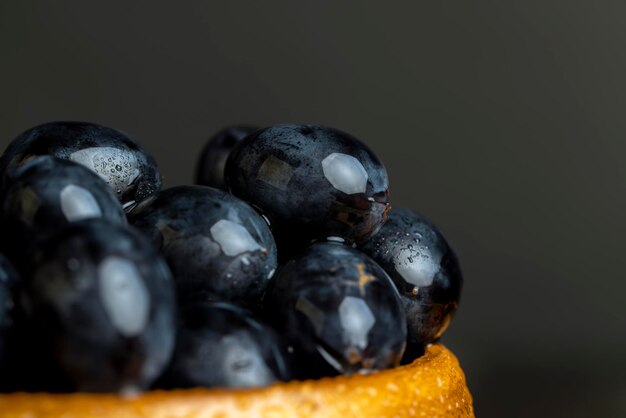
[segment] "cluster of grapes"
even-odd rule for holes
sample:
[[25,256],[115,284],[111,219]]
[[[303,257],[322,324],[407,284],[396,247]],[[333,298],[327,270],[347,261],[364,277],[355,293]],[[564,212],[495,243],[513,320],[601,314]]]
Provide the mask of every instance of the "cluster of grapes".
[[153,159],[123,132],[88,123],[58,122],[34,127],[13,140],[0,159],[0,257],[0,391],[84,391],[132,393],[152,388],[225,387],[264,386],[276,381],[368,372],[397,366],[420,356],[425,345],[438,340],[458,307],[462,278],[457,259],[441,233],[430,223],[409,209],[389,209],[387,171],[374,154],[356,138],[335,129],[308,125],[282,125],[261,129],[246,126],[224,129],[208,142],[199,160],[196,185],[174,187],[161,191],[161,176]]

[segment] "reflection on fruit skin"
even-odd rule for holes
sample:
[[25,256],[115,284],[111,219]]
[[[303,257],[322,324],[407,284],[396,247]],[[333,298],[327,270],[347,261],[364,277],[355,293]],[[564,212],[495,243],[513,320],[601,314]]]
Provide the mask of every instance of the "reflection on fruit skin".
[[201,302],[189,304],[181,307],[176,349],[170,365],[156,387],[172,389],[203,387],[241,388],[266,386],[279,380],[288,381],[291,377],[286,367],[281,339],[272,329],[256,320],[251,313],[234,305],[222,302],[216,303]]
[[[21,290],[20,306],[29,322],[22,332],[24,339],[15,343],[19,350],[15,361],[17,374],[24,374],[27,379],[24,389],[42,391],[134,392],[145,389],[157,378],[168,362],[174,346],[176,308],[174,290],[171,274],[164,261],[146,238],[135,230],[98,219],[91,219],[71,224],[43,244],[35,256],[37,261],[32,274]],[[52,364],[41,361],[47,373],[39,374],[38,361],[47,355],[52,356]]]
[[384,220],[388,204],[388,178],[385,168],[375,155],[360,141],[346,133],[331,128],[309,125],[279,125],[258,131],[244,139],[232,152],[226,166],[226,183],[232,193],[247,201],[269,218],[278,243],[290,251],[294,247],[303,248],[314,239],[324,239],[330,236],[340,237],[349,243],[362,241],[377,231]]
[[457,257],[445,238],[433,224],[409,209],[395,208],[389,212],[388,220],[382,227],[378,233],[362,246],[362,250],[373,258],[389,275],[399,291],[406,314],[408,327],[407,353],[420,353],[424,345],[438,340],[449,325],[459,304],[463,278]]
[[114,191],[96,174],[79,164],[50,156],[40,156],[32,159],[10,173],[6,180],[6,186],[0,206],[0,215],[3,233],[0,237],[0,244],[5,252],[11,259],[18,270],[23,273],[31,267],[33,250],[41,243],[70,223],[86,219],[99,218],[121,225],[126,225],[126,215]]
[[166,259],[172,271],[180,300],[214,300],[219,298],[252,309],[256,308],[277,266],[277,252],[275,243],[267,223],[245,202],[221,190],[203,186],[179,186],[161,191],[136,207],[129,215],[129,222],[150,237]]
[[350,374],[388,368],[397,366],[404,351],[406,336],[406,322],[398,294],[386,273],[372,260],[363,253],[339,243],[316,243],[287,263],[279,270],[264,302],[265,311],[294,348],[293,356],[294,366],[299,378],[314,378],[342,373]]
[[127,208],[144,199],[161,188],[162,182],[159,170],[153,158],[142,148],[125,134],[114,129],[90,123],[80,122],[52,122],[36,126],[24,132],[11,142],[0,159],[0,190],[6,186],[6,176],[13,170],[35,156],[48,155],[82,164],[103,178],[116,193],[123,206]]

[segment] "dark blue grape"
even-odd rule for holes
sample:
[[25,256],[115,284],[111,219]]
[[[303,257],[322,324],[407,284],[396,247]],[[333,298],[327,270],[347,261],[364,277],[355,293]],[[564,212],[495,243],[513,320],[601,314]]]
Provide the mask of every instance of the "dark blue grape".
[[408,344],[407,353],[419,353],[423,345],[436,341],[445,331],[458,307],[463,281],[461,270],[456,256],[444,237],[434,225],[409,209],[400,208],[390,211],[389,219],[377,234],[363,246],[362,250],[369,255],[385,269],[395,284],[400,293],[407,317],[408,331]]
[[181,309],[176,349],[172,361],[159,385],[168,388],[215,387],[242,388],[266,386],[276,381],[289,379],[289,374],[286,367],[280,339],[272,329],[254,319],[249,312],[228,303],[209,303],[205,302],[186,306]]
[[9,332],[13,322],[13,309],[15,305],[14,290],[18,282],[18,277],[17,273],[8,260],[0,253],[0,389],[2,386],[2,369],[4,364],[4,360],[6,352],[7,341],[9,337]]
[[126,217],[121,205],[113,191],[99,176],[77,163],[48,156],[42,156],[30,160],[11,172],[7,180],[7,186],[1,206],[1,216],[4,233],[2,239],[5,250],[22,271],[29,262],[29,255],[36,245],[70,223],[91,218],[101,218],[117,224],[126,224]]
[[130,222],[150,237],[165,257],[173,273],[181,300],[198,299],[210,300],[215,299],[228,300],[247,307],[253,307],[257,305],[277,266],[277,254],[274,240],[267,224],[251,207],[241,200],[221,190],[202,186],[179,186],[162,191],[139,205],[129,215]]
[[308,125],[280,125],[261,130],[247,137],[232,151],[226,166],[226,182],[231,192],[260,210],[270,219],[281,250],[281,242],[288,248],[308,243],[313,239],[324,239],[328,237],[339,237],[349,242],[361,242],[377,231],[384,221],[388,207],[388,180],[385,168],[373,153],[362,143],[348,134],[331,128]]
[[[131,393],[148,387],[163,371],[173,351],[175,338],[175,297],[170,273],[165,263],[147,240],[134,230],[100,220],[89,220],[72,224],[43,244],[37,255],[33,275],[25,284],[23,291],[23,308],[33,327],[32,334],[42,353],[51,353],[62,374],[59,379],[67,379],[69,390]],[[40,377],[35,369],[29,378],[31,385]],[[33,359],[25,358],[27,363]]]
[[370,258],[356,250],[337,243],[317,243],[281,267],[264,302],[265,309],[274,326],[280,329],[293,347],[294,370],[298,372],[300,378],[312,378],[339,373],[349,374],[388,368],[398,365],[404,351],[406,335],[406,321],[397,291],[386,273]]
[[162,180],[157,166],[153,158],[136,143],[125,134],[116,130],[90,123],[78,122],[51,122],[34,127],[19,135],[8,147],[0,159],[0,189],[4,188],[6,174],[35,156],[50,155],[63,159],[67,159],[83,165],[100,175],[114,190],[125,208],[129,208],[161,188]]
[[225,165],[228,157],[235,146],[244,138],[258,129],[257,127],[242,125],[228,127],[219,131],[209,139],[203,149],[197,164],[195,180],[197,184],[213,187],[221,189],[225,189],[224,176]]

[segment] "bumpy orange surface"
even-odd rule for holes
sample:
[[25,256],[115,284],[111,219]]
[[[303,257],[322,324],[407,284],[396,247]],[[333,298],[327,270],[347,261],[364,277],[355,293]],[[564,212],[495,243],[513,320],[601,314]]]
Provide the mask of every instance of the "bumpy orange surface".
[[365,375],[279,384],[263,389],[230,391],[218,390],[155,391],[130,399],[124,399],[114,395],[74,394],[69,395],[27,394],[0,395],[0,418],[50,418],[54,417],[73,418],[173,418],[286,417],[474,417],[471,396],[466,385],[465,377],[455,356],[441,344],[429,346],[425,355],[409,365],[369,375]]

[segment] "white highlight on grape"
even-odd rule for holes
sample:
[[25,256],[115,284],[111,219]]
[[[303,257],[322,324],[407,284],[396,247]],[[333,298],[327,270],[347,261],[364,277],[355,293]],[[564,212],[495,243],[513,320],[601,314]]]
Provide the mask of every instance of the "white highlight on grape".
[[343,328],[346,333],[351,345],[364,349],[368,343],[368,334],[375,323],[375,318],[371,311],[364,300],[356,297],[346,296],[339,307],[340,322]]
[[98,174],[102,178],[119,194],[123,192],[127,187],[133,183],[140,174],[139,164],[135,155],[131,152],[122,149],[111,147],[92,147],[79,150],[70,155],[69,159],[86,167]]
[[329,353],[320,345],[316,345],[316,348],[318,351],[327,362],[334,368],[338,371],[342,373],[344,372],[344,369],[340,362],[336,359]]
[[67,185],[60,193],[60,203],[61,209],[64,215],[69,222],[74,222],[91,218],[98,218],[102,216],[102,212],[100,206],[91,192],[86,189],[76,185]]
[[125,337],[133,337],[139,335],[144,329],[148,321],[150,308],[150,300],[148,290],[136,266],[129,260],[116,256],[109,256],[98,266],[99,290],[101,299],[106,312],[116,330]]
[[368,175],[360,161],[354,157],[343,153],[332,153],[322,160],[322,167],[324,175],[334,188],[344,193],[349,194],[363,193],[366,191]]
[[225,354],[223,365],[224,369],[224,376],[227,381],[227,386],[232,387],[251,387],[264,386],[271,382],[275,379],[274,375],[260,355],[254,341],[244,334],[235,334],[222,337],[220,344]]
[[136,202],[135,200],[131,200],[123,204],[123,209],[125,210],[134,205]]
[[394,266],[397,272],[409,283],[417,287],[425,287],[429,286],[433,283],[435,276],[439,270],[440,260],[436,260],[427,255],[415,252],[408,249],[401,249],[394,259]]
[[213,240],[221,246],[223,252],[228,256],[236,256],[245,252],[260,250],[263,248],[254,239],[246,229],[245,227],[237,223],[223,219],[214,224],[210,229]]

